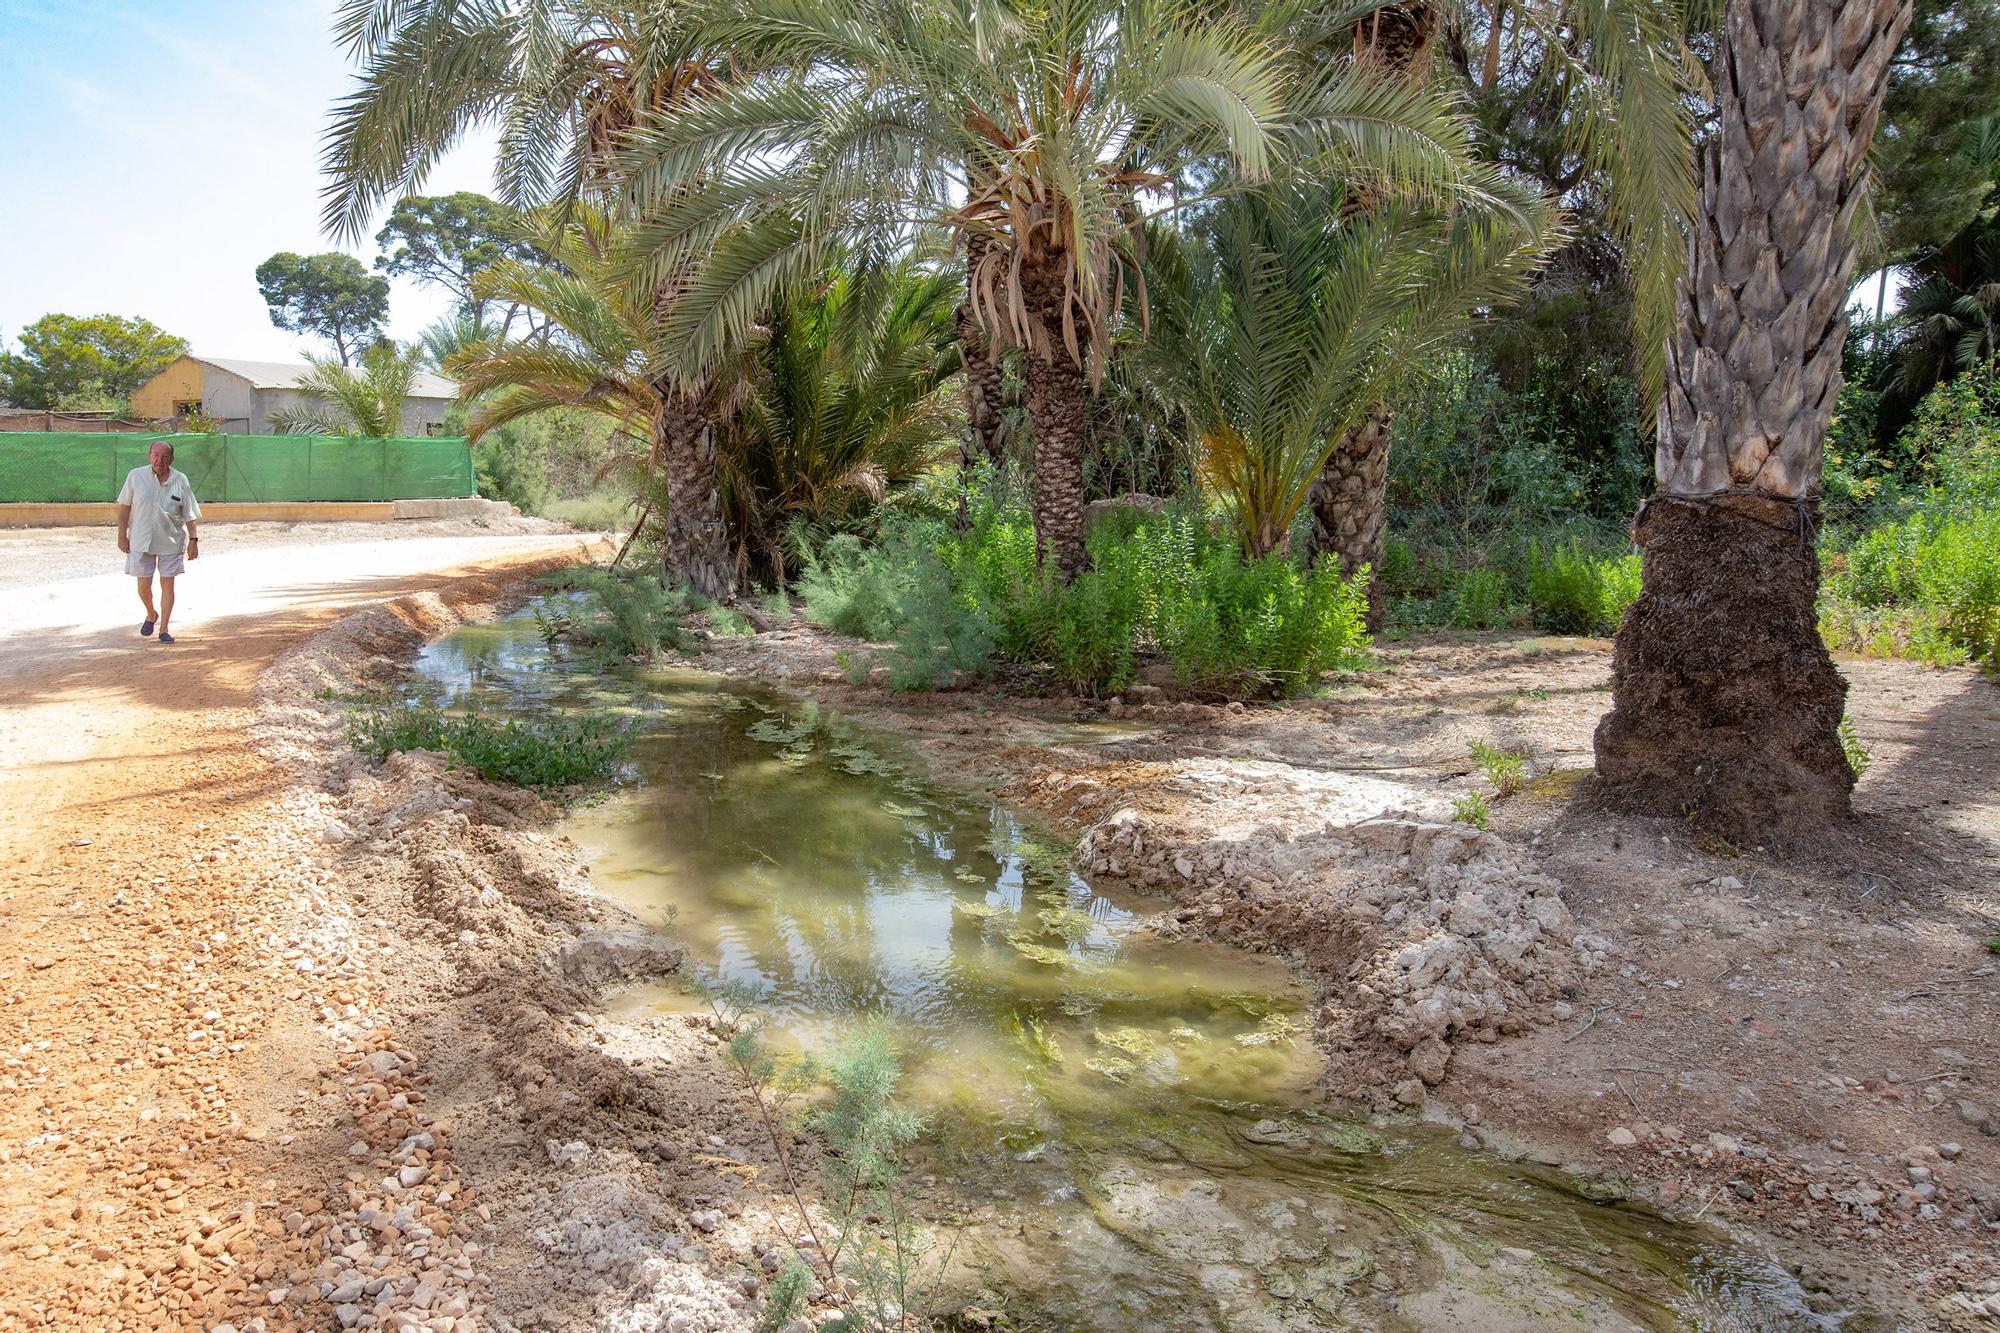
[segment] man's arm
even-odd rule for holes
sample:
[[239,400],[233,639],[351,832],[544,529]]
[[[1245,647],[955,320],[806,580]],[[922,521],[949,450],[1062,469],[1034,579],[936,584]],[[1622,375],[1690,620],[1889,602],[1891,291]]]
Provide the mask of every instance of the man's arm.
[[188,560],[197,559],[199,554],[198,521],[190,519],[187,524],[188,538],[188,548],[186,553]]
[[130,503],[120,503],[117,508],[117,544],[120,552],[129,554],[129,526],[131,507]]

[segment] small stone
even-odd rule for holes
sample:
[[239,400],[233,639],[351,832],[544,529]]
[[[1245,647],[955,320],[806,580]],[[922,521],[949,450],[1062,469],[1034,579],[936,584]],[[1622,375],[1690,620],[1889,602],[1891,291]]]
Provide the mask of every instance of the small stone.
[[406,1189],[413,1188],[424,1183],[429,1178],[429,1171],[427,1167],[413,1164],[399,1168],[397,1178],[400,1184]]
[[1963,1151],[1961,1145],[1954,1142],[1938,1144],[1936,1150],[1940,1158],[1947,1161],[1956,1159]]
[[1261,1119],[1244,1133],[1244,1137],[1252,1142],[1280,1146],[1297,1146],[1307,1141],[1308,1136],[1304,1128],[1273,1119]]
[[1607,1135],[1607,1142],[1614,1148],[1628,1148],[1636,1146],[1638,1139],[1631,1129],[1622,1125],[1612,1128]]
[[1959,1100],[1956,1104],[1958,1115],[1963,1122],[1975,1126],[1982,1126],[1990,1120],[1990,1114],[1985,1106],[1968,1100]]
[[1412,1078],[1399,1081],[1392,1090],[1392,1095],[1397,1103],[1404,1106],[1414,1107],[1422,1105],[1426,1095],[1424,1085],[1419,1079]]
[[719,1229],[722,1222],[722,1214],[716,1210],[696,1210],[688,1214],[689,1223],[697,1229],[706,1233],[712,1233]]
[[1443,1080],[1451,1054],[1450,1046],[1435,1036],[1422,1040],[1409,1052],[1408,1061],[1411,1071],[1427,1085],[1435,1085]]

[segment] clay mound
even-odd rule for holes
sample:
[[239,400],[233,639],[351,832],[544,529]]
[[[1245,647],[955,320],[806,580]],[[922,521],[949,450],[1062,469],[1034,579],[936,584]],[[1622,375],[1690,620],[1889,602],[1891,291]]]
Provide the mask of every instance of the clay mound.
[[1522,853],[1492,833],[1437,818],[1440,797],[1379,779],[1259,763],[1196,760],[1147,792],[1149,810],[1127,804],[1088,830],[1078,854],[1086,870],[1169,895],[1173,903],[1158,924],[1288,956],[1320,991],[1319,1034],[1329,1050],[1356,1055],[1335,1073],[1357,1094],[1401,1083],[1412,1073],[1426,1084],[1441,1082],[1456,1040],[1492,1041],[1542,1021],[1550,1005],[1604,962],[1611,945],[1583,930],[1567,908],[1559,882],[1537,872]]

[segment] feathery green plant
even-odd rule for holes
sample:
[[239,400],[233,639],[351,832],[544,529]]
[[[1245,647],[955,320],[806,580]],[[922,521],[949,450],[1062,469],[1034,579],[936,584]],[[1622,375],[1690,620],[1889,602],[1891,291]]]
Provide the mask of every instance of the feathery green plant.
[[297,380],[297,388],[315,402],[300,407],[280,409],[271,413],[270,422],[281,433],[382,438],[402,435],[402,414],[422,363],[418,349],[401,349],[384,342],[364,351],[358,367],[351,367],[336,359],[307,357],[311,369]]
[[1344,191],[1337,185],[1275,185],[1229,196],[1196,218],[1180,254],[1161,237],[1167,280],[1152,283],[1156,328],[1141,357],[1150,375],[1172,388],[1198,431],[1200,476],[1227,508],[1246,554],[1260,557],[1283,545],[1331,449],[1433,351],[1462,335],[1473,312],[1516,298],[1545,255],[1564,238],[1554,203],[1491,172],[1478,176],[1494,206],[1466,205],[1449,217],[1392,206],[1336,224]]

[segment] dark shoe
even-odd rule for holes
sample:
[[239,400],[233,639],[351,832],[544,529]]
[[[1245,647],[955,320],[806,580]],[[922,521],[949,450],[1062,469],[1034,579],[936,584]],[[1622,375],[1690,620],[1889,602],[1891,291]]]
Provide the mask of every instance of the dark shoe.
[[153,619],[149,618],[142,621],[139,632],[142,637],[148,637],[152,635],[156,621]]
[[158,636],[158,642],[162,644],[172,644],[177,642],[169,632],[162,630]]

